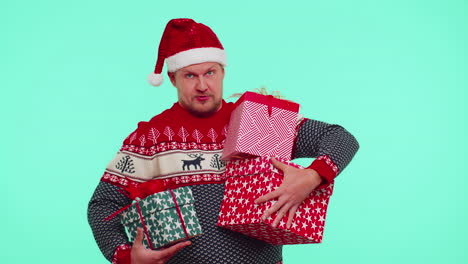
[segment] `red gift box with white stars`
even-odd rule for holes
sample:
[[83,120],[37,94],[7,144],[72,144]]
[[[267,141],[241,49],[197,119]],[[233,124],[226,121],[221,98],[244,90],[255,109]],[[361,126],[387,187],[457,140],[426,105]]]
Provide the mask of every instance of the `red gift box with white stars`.
[[223,150],[222,159],[225,160],[256,156],[265,156],[291,159],[291,154],[296,133],[296,127],[298,116],[299,104],[289,101],[276,98],[270,95],[264,95],[252,92],[246,92],[236,101],[236,107],[231,114],[226,139]]
[[[273,214],[263,222],[261,218],[264,212],[274,204],[275,199],[258,205],[254,203],[256,199],[274,190],[281,185],[283,179],[282,172],[274,167],[269,157],[259,157],[248,159],[229,161],[226,168],[226,180],[224,196],[220,210],[217,225],[267,242],[274,245],[320,243],[322,240],[328,203],[333,190],[333,183],[321,185],[310,194],[297,209],[291,227],[287,230],[286,225],[288,218],[286,214],[275,229],[272,225],[277,213]],[[298,168],[303,168],[293,163],[278,159],[282,162]]]

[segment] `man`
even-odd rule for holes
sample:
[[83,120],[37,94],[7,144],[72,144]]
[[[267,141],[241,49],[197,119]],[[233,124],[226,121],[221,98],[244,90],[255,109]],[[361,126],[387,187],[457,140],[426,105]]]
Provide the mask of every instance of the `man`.
[[[217,37],[211,29],[190,19],[173,19],[167,25],[161,40],[155,71],[149,77],[150,84],[161,85],[163,64],[166,59],[170,82],[177,88],[178,100],[171,108],[154,117],[148,122],[140,122],[137,129],[126,138],[121,149],[108,166],[89,204],[88,219],[98,244],[105,257],[114,263],[222,263],[282,263],[282,247],[272,245],[226,229],[215,226],[224,189],[224,167],[210,165],[210,161],[221,154],[227,125],[233,106],[222,99],[226,60],[224,49]],[[152,179],[163,179],[167,182],[190,185],[195,199],[195,207],[204,233],[188,241],[179,243],[167,248],[153,251],[145,248],[142,243],[143,237],[142,230],[138,230],[134,243],[129,243],[124,228],[117,217],[107,221],[102,220],[130,203],[130,199],[120,192],[121,188]],[[306,157],[316,157],[314,161],[307,169],[295,169],[272,158],[273,164],[285,173],[283,184],[273,192],[258,198],[255,202],[260,203],[273,199],[279,200],[263,214],[264,219],[278,210],[274,225],[278,224],[280,218],[287,214],[289,218],[287,225],[291,225],[294,214],[300,203],[323,181],[331,182],[346,167],[358,149],[358,144],[352,135],[340,126],[303,118],[298,125],[298,133],[293,152],[293,158]],[[197,161],[199,166],[182,166],[181,161],[195,156],[204,158]]]

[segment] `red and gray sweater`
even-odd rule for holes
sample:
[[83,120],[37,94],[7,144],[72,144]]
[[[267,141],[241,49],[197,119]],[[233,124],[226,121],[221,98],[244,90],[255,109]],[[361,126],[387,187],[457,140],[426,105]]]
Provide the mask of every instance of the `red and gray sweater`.
[[[130,254],[131,244],[128,240],[125,230],[118,217],[105,221],[106,217],[133,202],[118,190],[131,184],[136,185],[151,179],[162,179],[178,184],[191,185],[196,210],[204,234],[191,239],[192,245],[183,249],[170,259],[169,263],[279,263],[282,259],[282,246],[275,246],[217,226],[216,223],[224,189],[224,166],[219,162],[230,116],[234,105],[223,101],[223,107],[214,115],[207,118],[195,117],[176,103],[169,109],[154,117],[148,122],[140,122],[137,129],[126,138],[121,149],[107,167],[89,203],[88,210],[88,220],[97,243],[104,256],[113,263],[130,263]],[[360,146],[352,135],[340,126],[309,119],[302,119],[298,124],[298,131],[292,155],[293,158],[309,157],[315,159],[309,167],[316,170],[325,181],[332,181],[349,163]],[[204,157],[197,161],[192,157]]]

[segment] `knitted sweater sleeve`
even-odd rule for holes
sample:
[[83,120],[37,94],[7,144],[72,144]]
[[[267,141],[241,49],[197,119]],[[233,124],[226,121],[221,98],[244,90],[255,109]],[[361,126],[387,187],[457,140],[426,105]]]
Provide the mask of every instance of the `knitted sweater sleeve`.
[[[105,181],[100,181],[88,205],[88,221],[91,227],[95,239],[102,253],[108,260],[114,264],[130,264],[130,258],[131,244],[128,239],[125,228],[121,222],[119,216],[115,216],[109,220],[104,219],[126,206],[132,203],[132,200],[119,191],[121,187]],[[130,134],[124,141],[121,150],[135,142],[141,142],[136,138],[148,133],[149,126],[148,122],[139,122],[137,129]]]
[[133,201],[118,191],[119,187],[109,183],[101,181],[98,185],[88,205],[88,221],[91,227],[95,239],[101,251],[107,260],[113,263],[129,263],[129,255],[130,245],[123,225],[122,225],[118,216],[114,217],[109,220],[103,220],[107,217]]
[[303,157],[316,158],[308,168],[314,169],[326,180],[330,182],[347,166],[352,159],[359,148],[359,144],[353,135],[341,126],[310,119],[305,119],[300,125],[293,152],[293,158],[301,158]]

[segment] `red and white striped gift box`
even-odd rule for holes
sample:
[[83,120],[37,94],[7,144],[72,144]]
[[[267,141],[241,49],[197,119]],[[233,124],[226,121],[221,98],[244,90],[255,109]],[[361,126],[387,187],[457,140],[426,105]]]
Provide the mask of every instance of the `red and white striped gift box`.
[[[321,185],[306,198],[298,208],[294,217],[291,227],[287,230],[286,225],[289,216],[284,216],[276,228],[271,226],[277,214],[275,213],[263,222],[261,218],[264,212],[276,202],[271,201],[258,205],[254,203],[256,199],[274,190],[281,185],[283,177],[281,172],[272,165],[270,158],[264,157],[257,158],[229,161],[226,168],[226,176],[229,177],[226,182],[224,196],[220,210],[217,225],[267,242],[275,245],[298,244],[320,243],[322,240],[326,215],[329,199],[333,191],[333,183]],[[283,162],[294,167],[301,168],[301,166],[279,159]]]
[[226,140],[223,151],[222,159],[226,160],[254,156],[266,156],[282,158],[290,160],[296,131],[296,127],[299,108],[299,104],[289,101],[275,98],[270,95],[263,95],[251,92],[246,92],[237,100],[235,108],[231,115]]

